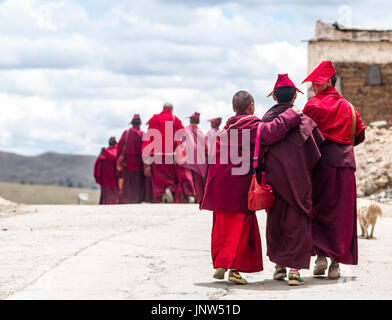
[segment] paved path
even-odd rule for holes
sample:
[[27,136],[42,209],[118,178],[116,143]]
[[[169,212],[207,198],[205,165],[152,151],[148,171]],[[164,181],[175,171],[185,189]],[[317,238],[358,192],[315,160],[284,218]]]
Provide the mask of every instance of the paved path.
[[[211,213],[200,212],[196,205],[142,205],[103,206],[35,206],[29,207],[31,213],[0,219],[0,299],[287,299],[390,299],[392,295],[392,218],[388,217],[378,221],[375,232],[376,240],[359,239],[360,266],[342,268],[343,277],[338,281],[312,278],[310,270],[303,270],[306,285],[299,287],[288,287],[286,283],[271,280],[273,265],[264,257],[264,272],[246,275],[250,285],[240,286],[223,281],[217,281],[212,278],[213,272],[210,255]],[[264,254],[265,250],[265,212],[260,212],[258,216],[262,234]]]

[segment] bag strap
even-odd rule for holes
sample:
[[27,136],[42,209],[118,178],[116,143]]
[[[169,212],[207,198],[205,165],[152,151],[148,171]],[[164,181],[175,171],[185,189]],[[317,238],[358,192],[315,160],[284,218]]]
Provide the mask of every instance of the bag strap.
[[254,153],[253,160],[253,167],[254,171],[255,171],[258,165],[259,152],[260,146],[260,140],[261,128],[263,124],[263,122],[260,122],[258,125],[257,129],[256,140]]
[[351,145],[355,146],[355,142],[356,124],[356,115],[355,110],[352,104],[349,101],[350,108],[351,106],[352,117],[351,134]]

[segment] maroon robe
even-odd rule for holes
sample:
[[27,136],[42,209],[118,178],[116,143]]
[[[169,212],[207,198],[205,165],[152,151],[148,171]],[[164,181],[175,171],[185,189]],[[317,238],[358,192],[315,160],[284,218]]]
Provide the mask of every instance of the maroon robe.
[[96,181],[101,187],[101,191],[100,204],[119,204],[119,192],[116,167],[117,148],[114,146],[109,146],[99,155],[95,163],[94,168],[94,176]]
[[[152,163],[151,167],[152,177],[152,187],[154,198],[154,202],[160,202],[164,193],[166,188],[169,188],[175,197],[176,202],[187,202],[187,197],[191,195],[194,196],[195,194],[194,188],[192,182],[192,175],[186,172],[178,165],[174,163],[174,152],[179,142],[174,141],[174,136],[177,131],[184,128],[179,118],[172,114],[171,110],[165,109],[159,114],[155,114],[148,122],[149,125],[148,130],[154,129],[160,131],[162,138],[162,164]],[[170,121],[173,125],[173,136],[171,137],[166,135],[165,130],[165,123]],[[147,140],[143,142],[142,150],[152,141]],[[173,163],[166,162],[166,156],[171,157]],[[166,147],[169,143],[172,145],[172,149],[166,151]]]
[[[257,128],[262,121],[254,116],[239,114],[229,119],[224,129],[220,134],[216,142],[216,164],[209,164],[206,185],[203,199],[200,208],[206,210],[210,210],[214,212],[211,247],[212,258],[215,268],[234,268],[244,272],[255,272],[263,270],[260,235],[256,216],[248,208],[248,192],[251,182],[252,173],[250,165],[254,150]],[[292,129],[300,123],[300,116],[291,108],[269,123],[264,123],[261,129],[260,143],[264,145],[270,145],[282,139]],[[245,128],[250,130],[249,166],[242,175],[232,175],[232,169],[242,165],[232,163],[230,156],[227,164],[221,162],[220,153],[225,151],[225,135],[229,135],[226,147],[230,154],[230,148],[235,148],[238,154],[248,146],[242,145],[242,136]],[[231,129],[238,129],[238,143],[230,142],[230,133]]]
[[[144,199],[144,178],[142,156],[142,138],[143,132],[137,127],[135,126],[123,132],[118,144],[118,150],[117,161],[123,151],[125,155],[125,163],[122,172],[123,182],[123,186],[120,192],[120,203],[124,204],[137,203],[141,203]],[[126,137],[128,131],[127,145],[124,147]]]
[[[313,218],[312,223],[313,255],[326,256],[337,262],[354,265],[358,263],[357,222],[355,170],[355,159],[353,147],[350,143],[351,108],[345,99],[337,93],[334,88],[327,88],[325,91],[309,100],[304,109],[304,113],[315,121],[326,140],[320,147],[322,156],[319,163],[312,173],[312,193],[313,207],[312,212]],[[355,137],[355,144],[361,143],[364,139],[364,126],[358,113],[356,112],[357,123]],[[343,124],[341,115],[345,115],[349,125]],[[336,120],[336,129],[333,125]]]
[[193,157],[190,156],[189,152],[185,151],[188,157],[181,166],[186,173],[184,174],[190,175],[190,180],[193,186],[194,194],[197,202],[199,203],[202,199],[204,190],[207,168],[207,155],[208,151],[206,143],[206,137],[198,127],[194,125],[190,125],[185,128],[187,134],[186,141],[183,145],[185,150],[192,149]]
[[[273,206],[268,210],[266,231],[267,243],[267,254],[272,262],[280,266],[302,269],[308,269],[312,252],[311,218],[312,198],[311,172],[320,158],[321,154],[318,147],[324,140],[314,121],[304,115],[301,115],[301,124],[290,132],[285,138],[267,148],[262,151],[265,161],[265,166],[267,181],[275,191],[275,200]],[[262,120],[268,123],[293,105],[286,103],[282,103],[274,106],[265,114]]]
[[153,191],[152,184],[152,178],[150,177],[146,177],[145,175],[144,179],[145,183],[145,191],[144,202],[151,203],[155,202],[154,201]]

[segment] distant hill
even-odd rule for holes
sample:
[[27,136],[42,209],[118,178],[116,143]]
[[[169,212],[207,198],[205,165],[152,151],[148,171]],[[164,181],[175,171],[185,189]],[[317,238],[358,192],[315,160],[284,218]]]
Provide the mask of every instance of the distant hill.
[[54,185],[67,187],[88,188],[97,188],[93,175],[93,169],[96,157],[91,156],[62,154],[49,152],[36,156],[24,156],[13,153],[3,152],[0,151],[0,181],[14,182],[18,183],[27,184]]
[[14,203],[31,205],[30,204],[78,204],[78,195],[81,193],[87,194],[89,199],[82,204],[99,204],[100,192],[99,190],[75,188],[71,188],[56,186],[22,184],[6,182],[0,182],[0,212],[3,205],[3,207],[8,204],[5,199],[10,200],[9,205]]

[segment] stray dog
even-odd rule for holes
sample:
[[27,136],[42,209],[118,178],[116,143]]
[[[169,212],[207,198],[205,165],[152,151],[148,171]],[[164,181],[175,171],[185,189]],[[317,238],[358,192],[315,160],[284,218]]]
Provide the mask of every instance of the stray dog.
[[[363,199],[358,199],[357,202],[358,221],[359,221],[362,233],[361,236],[362,237],[366,236],[366,239],[370,239],[373,238],[374,230],[377,220],[378,216],[382,217],[382,210],[378,203],[374,201]],[[371,224],[371,231],[369,236],[368,228]]]

